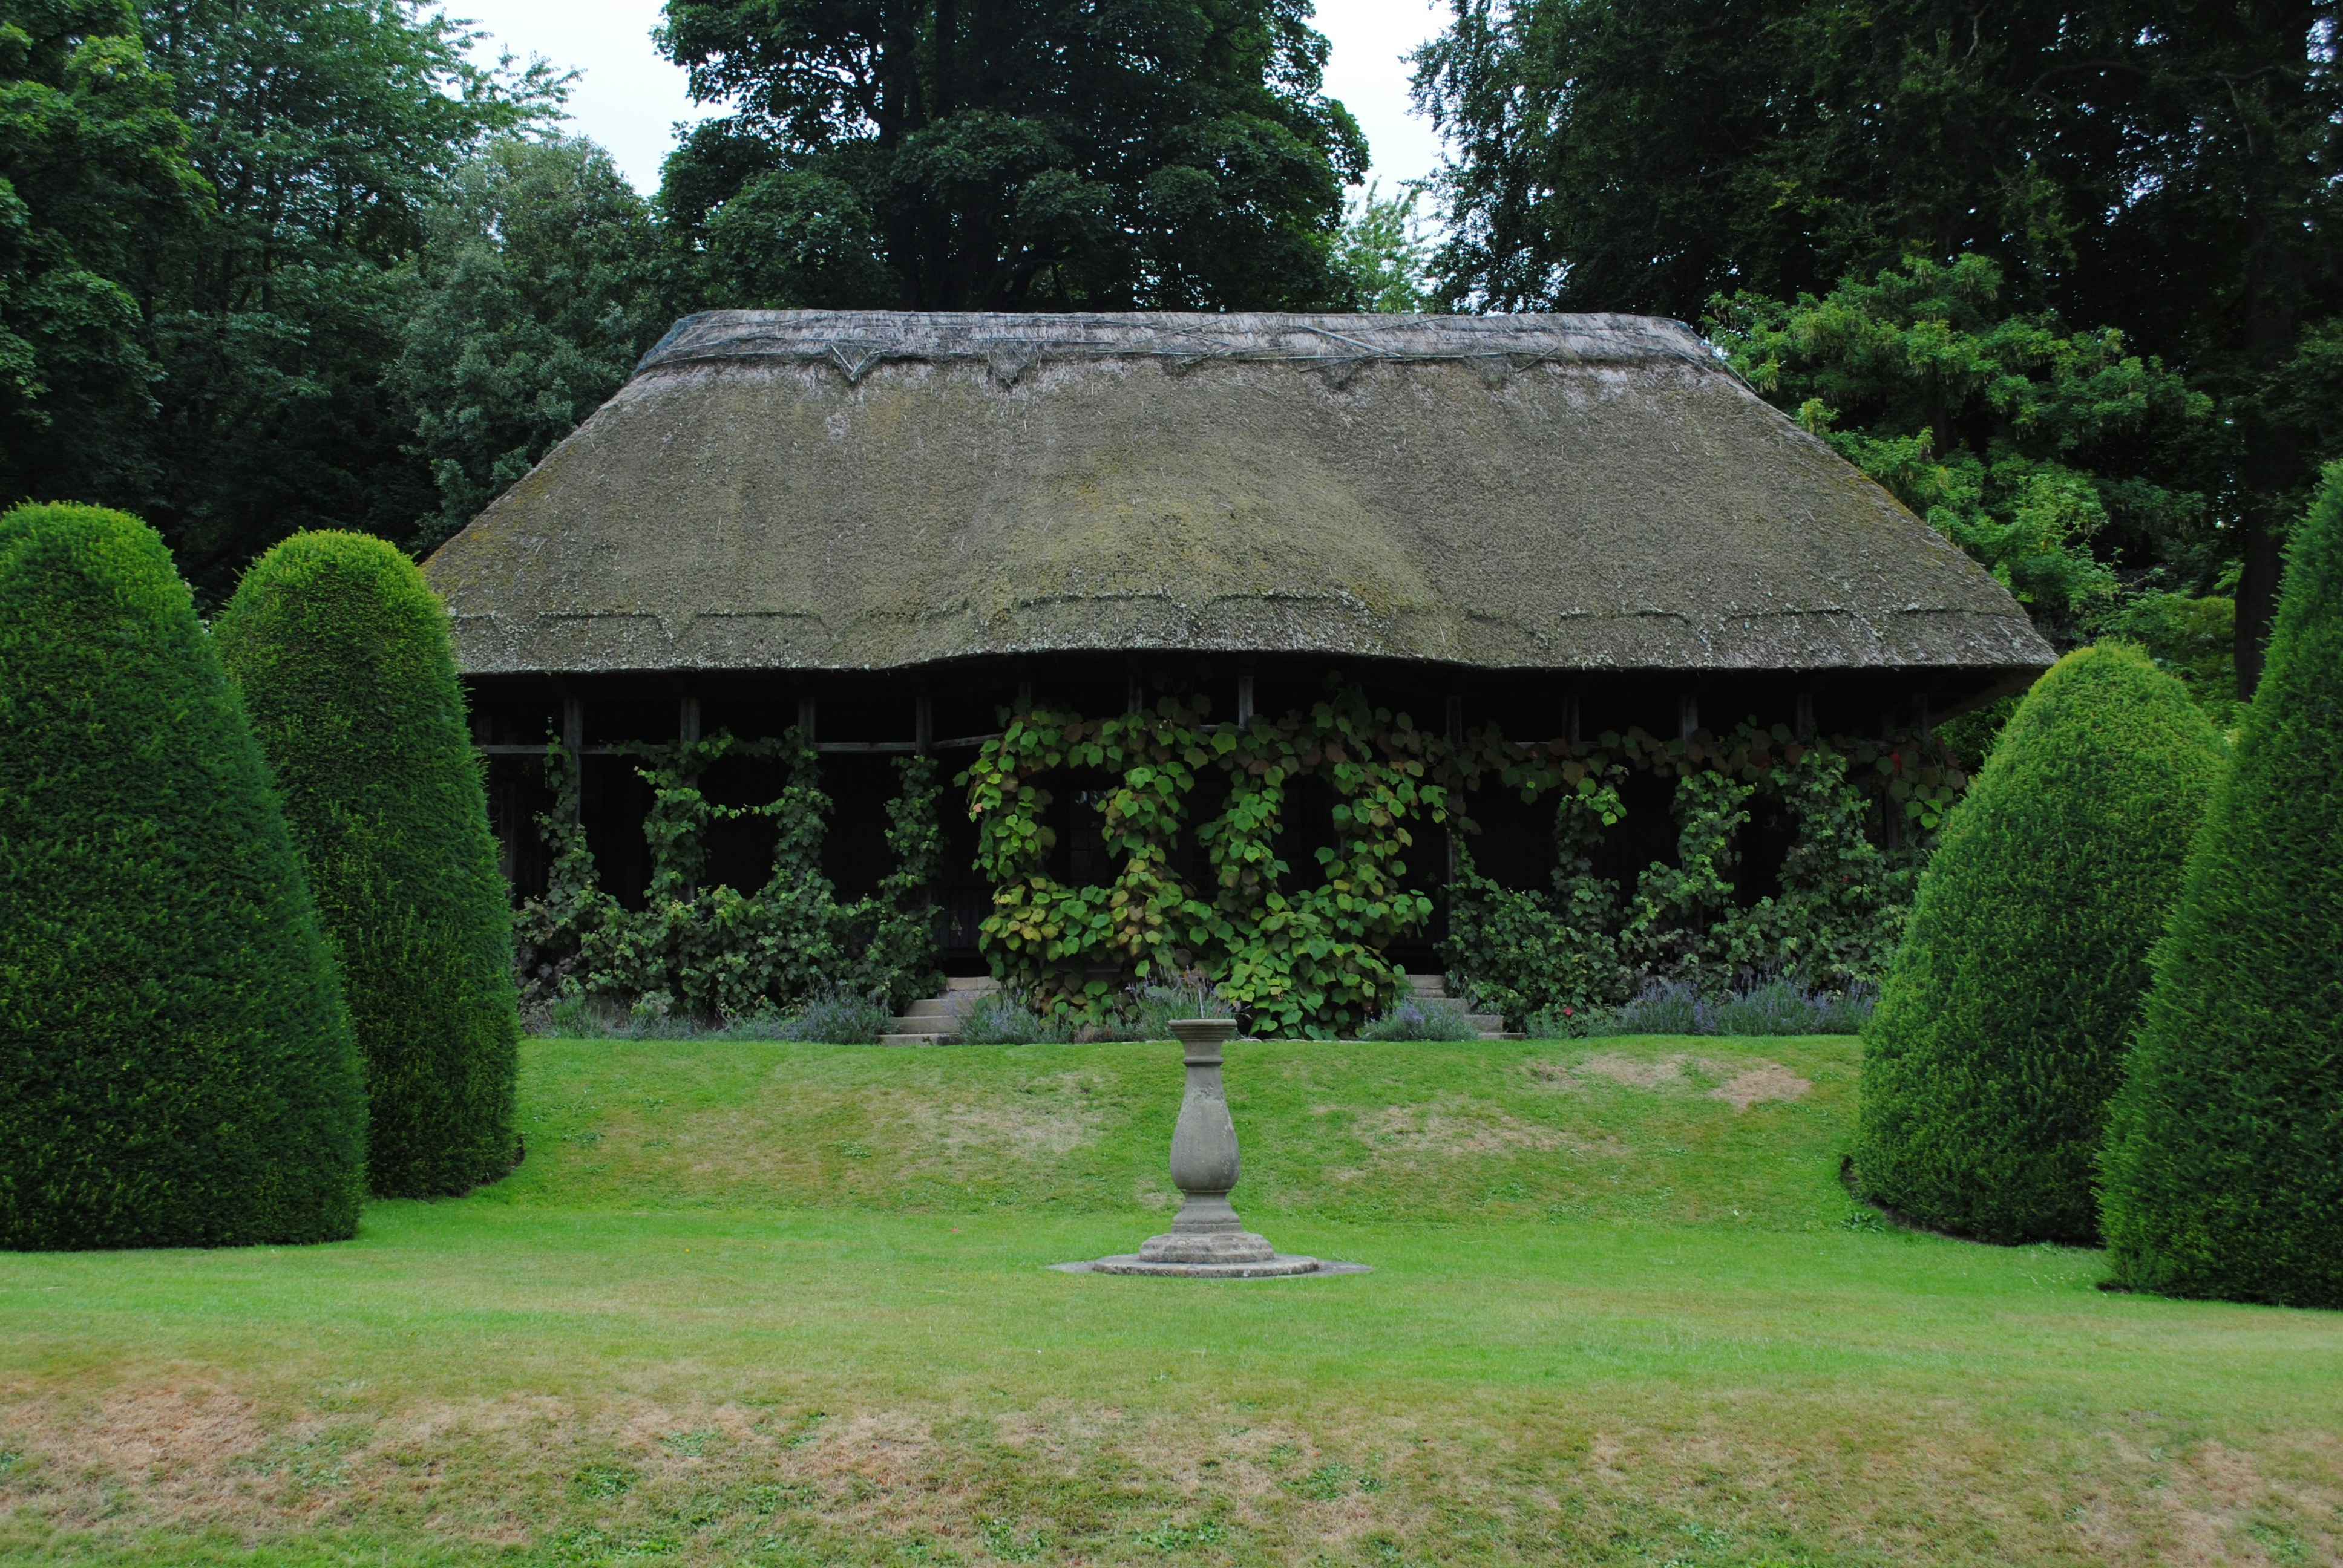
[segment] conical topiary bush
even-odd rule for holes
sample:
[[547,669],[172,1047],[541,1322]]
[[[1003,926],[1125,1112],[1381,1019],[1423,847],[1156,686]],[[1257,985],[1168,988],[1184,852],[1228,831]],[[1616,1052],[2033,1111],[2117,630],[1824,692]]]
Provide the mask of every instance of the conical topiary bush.
[[2212,796],[2169,930],[2155,959],[2155,982],[2116,1109],[2103,1162],[2103,1222],[2117,1281],[2138,1290],[2308,1306],[2343,1307],[2343,464],[2335,465],[2290,548],[2281,602],[2261,682],[2241,724],[2232,764]]
[[270,764],[337,960],[367,1076],[370,1185],[377,1195],[417,1197],[458,1192],[507,1173],[515,1161],[514,1100],[518,1030],[508,895],[488,825],[479,765],[468,741],[445,610],[407,557],[377,538],[317,531],[284,540],[251,568],[215,628],[225,662]]
[[357,1058],[326,946],[261,756],[160,538],[136,518],[92,507],[22,505],[0,518],[0,1247],[42,1249],[319,1241],[353,1235],[364,1189],[365,1106]]
[[2089,1242],[2096,1238],[2094,1162],[2148,977],[2147,957],[2176,897],[2189,839],[2220,765],[2222,741],[2179,683],[2135,648],[2111,645],[2070,653],[2036,683],[2006,729],[1994,755],[1946,828],[1865,1035],[1855,1170],[1858,1191],[1916,1221],[1993,1241]]

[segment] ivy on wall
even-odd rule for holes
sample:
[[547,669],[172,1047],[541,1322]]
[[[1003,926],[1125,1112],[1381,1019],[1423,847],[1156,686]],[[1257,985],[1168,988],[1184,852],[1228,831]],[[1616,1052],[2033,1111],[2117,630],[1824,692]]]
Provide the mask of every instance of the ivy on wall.
[[[558,743],[548,745],[544,766],[555,805],[537,819],[550,853],[548,892],[525,902],[515,917],[524,1002],[538,1005],[568,994],[618,999],[644,1010],[728,1017],[785,1005],[841,984],[862,994],[884,993],[897,1008],[941,986],[927,904],[942,853],[934,762],[920,756],[898,759],[901,792],[890,805],[889,842],[898,862],[876,896],[841,904],[820,861],[831,803],[820,787],[818,755],[795,729],[776,739],[742,742],[726,731],[697,741],[627,746],[653,797],[642,827],[652,866],[643,910],[630,911],[603,890],[579,816],[581,778],[578,763]],[[777,831],[769,877],[758,890],[701,886],[707,827],[717,819],[749,816],[773,819]],[[786,759],[789,781],[776,799],[757,807],[727,807],[709,800],[699,784],[708,767],[728,756]]]
[[[1306,713],[1208,728],[1205,699],[1167,694],[1151,709],[1101,720],[1020,702],[960,779],[980,829],[979,868],[994,882],[994,908],[980,932],[997,975],[1041,1003],[1094,1019],[1121,1004],[1125,972],[1144,980],[1202,965],[1258,1030],[1313,1036],[1354,1030],[1393,1000],[1404,978],[1382,954],[1391,940],[1430,918],[1431,899],[1403,887],[1413,820],[1443,814],[1446,790],[1428,779],[1429,738],[1403,716],[1370,707],[1356,688],[1339,688]],[[1117,779],[1100,804],[1103,844],[1122,865],[1111,886],[1070,888],[1046,874],[1056,835],[1045,820],[1055,797],[1040,780],[1059,769],[1102,769]],[[1292,868],[1274,853],[1291,783],[1308,774],[1331,786],[1335,843],[1319,849],[1316,886],[1289,886]],[[1194,833],[1211,865],[1212,886],[1199,890],[1174,870],[1174,850],[1199,772],[1215,766],[1228,776],[1226,806]]]
[[[1503,889],[1460,857],[1443,956],[1453,974],[1512,1020],[1550,1008],[1584,1010],[1616,1004],[1652,979],[1684,980],[1708,990],[1754,970],[1794,969],[1811,984],[1834,988],[1879,977],[1893,951],[1932,830],[1968,781],[1937,747],[1908,736],[1898,742],[1797,743],[1782,726],[1765,731],[1745,724],[1722,744],[1699,730],[1686,740],[1664,743],[1641,731],[1604,736],[1592,749],[1574,748],[1562,768],[1527,757],[1497,766],[1527,801],[1558,788],[1554,833],[1558,859],[1551,894]],[[1632,894],[1592,869],[1602,830],[1625,819],[1619,790],[1632,767],[1677,778],[1672,809],[1679,828],[1676,865],[1654,862],[1639,872]],[[1795,830],[1780,870],[1781,891],[1744,903],[1738,891],[1735,839],[1755,800],[1779,800]],[[1916,835],[1909,849],[1892,855],[1874,842],[1867,825],[1875,814],[1909,823]]]
[[[1941,747],[1914,736],[1801,743],[1781,726],[1663,740],[1638,729],[1582,743],[1513,744],[1491,725],[1448,742],[1334,681],[1325,700],[1280,719],[1213,726],[1202,699],[1167,695],[1149,712],[1095,721],[1064,709],[1020,704],[960,779],[980,829],[980,864],[997,889],[981,940],[998,976],[1048,1006],[1093,1019],[1121,1004],[1124,977],[1202,966],[1259,1032],[1292,1035],[1348,1033],[1394,1000],[1404,978],[1384,954],[1393,940],[1427,927],[1433,900],[1405,883],[1417,828],[1452,824],[1459,831],[1443,958],[1453,974],[1512,1019],[1551,1006],[1613,1004],[1653,977],[1715,984],[1751,970],[1792,967],[1820,985],[1876,976],[1893,948],[1918,857],[1967,781]],[[1551,892],[1508,890],[1479,872],[1464,836],[1478,829],[1455,806],[1499,783],[1531,801],[1554,796],[1557,862]],[[1051,774],[1070,768],[1105,772],[1121,784],[1102,793],[1103,840],[1123,868],[1110,887],[1074,888],[1051,879]],[[1604,833],[1625,819],[1622,787],[1633,771],[1675,779],[1676,860],[1651,864],[1625,889],[1594,871]],[[1779,800],[1795,825],[1779,893],[1744,902],[1735,846],[1757,800]],[[1322,777],[1332,790],[1334,842],[1315,851],[1319,879],[1309,886],[1276,851],[1293,781]],[[1191,888],[1172,869],[1196,778],[1215,766],[1227,776],[1228,796],[1219,814],[1192,827],[1212,871],[1207,886]],[[1892,855],[1872,839],[1872,820],[1909,825],[1912,847]]]
[[[1453,833],[1443,960],[1453,978],[1516,1020],[1546,1007],[1611,1005],[1654,977],[1713,986],[1753,969],[1788,967],[1825,986],[1877,975],[1894,947],[1920,857],[1968,780],[1938,744],[1915,736],[1802,742],[1779,725],[1664,740],[1638,729],[1580,742],[1515,743],[1484,725],[1451,742],[1335,679],[1308,709],[1217,725],[1203,697],[1170,692],[1139,711],[1101,719],[1021,700],[957,780],[979,830],[976,866],[995,890],[979,940],[995,973],[1045,1010],[1096,1021],[1128,1004],[1128,986],[1202,968],[1259,1033],[1318,1037],[1352,1033],[1398,999],[1406,981],[1387,950],[1430,924],[1434,901],[1409,869],[1428,829]],[[842,904],[820,866],[829,812],[814,751],[795,730],[774,740],[708,739],[628,748],[653,794],[644,829],[653,868],[644,909],[629,911],[600,890],[578,816],[578,768],[557,744],[546,755],[555,808],[539,819],[551,867],[548,891],[518,911],[524,994],[532,1002],[579,992],[719,1017],[789,1002],[840,983],[902,1004],[941,985],[928,904],[943,856],[935,759],[904,757],[887,839],[897,863],[877,896]],[[1556,863],[1548,890],[1503,888],[1473,863],[1467,807],[1479,791],[1501,787],[1553,805]],[[1637,773],[1672,779],[1677,854],[1622,882],[1596,873],[1605,838],[1626,819],[1625,785]],[[754,813],[776,823],[771,877],[756,891],[699,885],[709,824]],[[1069,782],[1089,783],[1111,879],[1076,887],[1054,879],[1052,806]],[[1776,894],[1747,900],[1736,845],[1758,804],[1775,805],[1794,826]],[[705,769],[726,756],[785,759],[790,782],[763,806],[721,807],[699,789]],[[1281,857],[1294,787],[1319,779],[1331,798],[1331,838],[1300,870]],[[1215,813],[1191,810],[1199,781],[1216,773],[1227,787]],[[1902,848],[1881,848],[1888,821],[1910,829]]]

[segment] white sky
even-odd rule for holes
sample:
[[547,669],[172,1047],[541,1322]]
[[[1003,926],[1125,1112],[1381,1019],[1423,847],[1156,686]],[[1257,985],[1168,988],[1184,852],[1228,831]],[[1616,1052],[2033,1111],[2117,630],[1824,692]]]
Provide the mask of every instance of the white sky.
[[[524,61],[534,54],[583,73],[569,99],[573,130],[608,147],[628,178],[647,195],[657,186],[660,162],[674,144],[676,125],[705,116],[687,97],[684,73],[659,55],[648,35],[660,16],[660,0],[443,0],[449,15],[470,18],[493,36],[482,48],[491,59],[500,46]],[[1428,122],[1410,113],[1404,55],[1436,33],[1449,13],[1428,0],[1320,0],[1316,25],[1333,45],[1325,85],[1356,115],[1369,141],[1375,178],[1388,195],[1402,182],[1428,176],[1437,161],[1437,144]]]

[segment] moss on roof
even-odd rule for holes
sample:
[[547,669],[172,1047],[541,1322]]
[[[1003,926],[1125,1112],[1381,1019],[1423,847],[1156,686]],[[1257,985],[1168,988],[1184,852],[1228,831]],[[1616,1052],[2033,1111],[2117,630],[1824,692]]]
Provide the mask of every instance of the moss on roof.
[[1754,395],[1679,324],[1627,317],[1076,317],[728,311],[680,321],[616,397],[426,566],[451,609],[466,672],[899,668],[979,655],[1070,650],[1324,651],[1513,669],[2043,668],[2052,657],[2006,590],[1892,498]]

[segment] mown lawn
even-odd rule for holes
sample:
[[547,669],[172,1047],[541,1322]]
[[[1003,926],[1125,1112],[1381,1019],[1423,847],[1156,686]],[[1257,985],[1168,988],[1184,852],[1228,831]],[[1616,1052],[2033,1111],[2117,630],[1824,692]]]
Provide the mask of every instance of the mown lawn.
[[501,1186],[456,1202],[375,1204],[357,1242],[316,1249],[0,1257],[0,1555],[14,1561],[435,1563],[1556,1563],[1683,1564],[2311,1563],[2343,1561],[2343,1316],[2109,1295],[2093,1252],[1986,1247],[1882,1229],[1838,1184],[1855,1092],[1855,1043],[1830,1040],[1232,1047],[1228,1080],[1248,1158],[1239,1208],[1282,1247],[1373,1263],[1369,1274],[1240,1284],[1066,1276],[1042,1264],[1130,1249],[1167,1218],[1177,1050],[1132,1045],[941,1050],[537,1041],[526,1052],[527,1163]]

